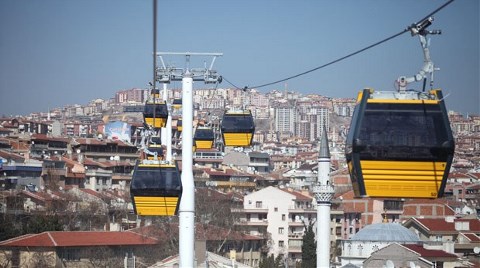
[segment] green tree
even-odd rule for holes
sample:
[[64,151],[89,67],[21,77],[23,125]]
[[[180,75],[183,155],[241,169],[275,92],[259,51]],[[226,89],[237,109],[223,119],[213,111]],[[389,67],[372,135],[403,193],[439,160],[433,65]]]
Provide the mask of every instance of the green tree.
[[283,259],[282,255],[278,255],[275,259],[274,254],[272,254],[265,258],[260,259],[259,268],[282,268],[284,267],[283,263]]
[[35,215],[30,217],[24,226],[24,228],[23,233],[27,234],[36,233],[41,233],[47,231],[63,231],[63,226],[60,222],[59,217],[56,215]]
[[302,252],[302,262],[301,267],[304,268],[316,267],[316,246],[315,235],[313,229],[313,222],[309,222],[309,225],[304,227],[306,227],[306,231],[303,237]]
[[14,215],[5,214],[1,214],[3,215],[0,215],[0,241],[6,240],[14,237],[22,235],[22,228],[21,224],[17,221]]

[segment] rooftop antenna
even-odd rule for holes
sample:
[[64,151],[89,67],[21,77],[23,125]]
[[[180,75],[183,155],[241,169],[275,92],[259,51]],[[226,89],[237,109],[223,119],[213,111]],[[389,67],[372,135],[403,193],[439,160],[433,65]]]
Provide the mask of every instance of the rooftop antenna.
[[411,77],[402,76],[397,79],[396,83],[398,86],[398,92],[405,92],[409,83],[416,82],[423,80],[423,92],[425,90],[427,75],[431,74],[430,75],[430,87],[433,88],[434,72],[441,69],[434,67],[434,64],[431,59],[430,54],[429,47],[430,39],[427,40],[426,37],[429,34],[435,35],[437,34],[441,34],[441,30],[430,30],[425,29],[433,23],[433,17],[428,17],[416,24],[412,24],[409,28],[412,36],[418,35],[423,50],[424,58],[424,64],[421,70],[415,75]]

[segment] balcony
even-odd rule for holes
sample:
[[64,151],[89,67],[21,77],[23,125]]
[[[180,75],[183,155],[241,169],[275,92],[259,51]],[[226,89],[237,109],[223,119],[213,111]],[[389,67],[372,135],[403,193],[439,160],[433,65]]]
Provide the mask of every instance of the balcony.
[[316,208],[312,205],[297,206],[289,207],[289,213],[312,213],[312,214],[317,212]]
[[268,162],[262,163],[264,162],[250,162],[248,165],[251,167],[269,167],[269,163]]
[[253,220],[248,221],[244,219],[243,219],[234,224],[237,224],[235,225],[250,226],[262,226],[267,227],[268,225],[268,221],[267,219],[261,220],[257,220],[251,221]]
[[297,221],[289,221],[289,226],[294,227],[302,227],[306,224],[303,221],[299,220]]
[[231,211],[233,213],[249,213],[264,214],[268,214],[268,208],[264,207],[266,208],[232,208]]
[[289,233],[288,235],[288,239],[291,240],[302,240],[303,238],[303,233]]
[[288,249],[288,253],[302,253],[302,249],[301,246],[289,246]]

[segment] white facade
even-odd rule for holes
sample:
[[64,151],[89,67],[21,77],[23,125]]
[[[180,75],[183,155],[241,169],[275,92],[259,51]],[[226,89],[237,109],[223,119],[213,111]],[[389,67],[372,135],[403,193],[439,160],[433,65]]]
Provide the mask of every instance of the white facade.
[[87,170],[85,176],[86,174],[85,187],[86,189],[90,189],[99,192],[111,189],[112,187],[112,171],[108,170],[99,169],[95,170]]
[[295,113],[295,109],[294,107],[290,107],[286,106],[288,107],[279,107],[275,108],[275,129],[277,132],[284,133],[289,133],[293,135],[295,132],[295,122],[296,118]]
[[285,256],[291,262],[297,260],[301,260],[301,252],[302,240],[306,224],[308,227],[309,219],[314,221],[316,216],[316,211],[312,206],[312,198],[298,192],[294,193],[285,189],[281,189],[271,186],[245,196],[243,209],[241,211],[240,224],[247,227],[251,235],[261,235],[264,229],[268,232],[270,240],[270,245],[269,254],[273,253],[276,257],[280,254]]

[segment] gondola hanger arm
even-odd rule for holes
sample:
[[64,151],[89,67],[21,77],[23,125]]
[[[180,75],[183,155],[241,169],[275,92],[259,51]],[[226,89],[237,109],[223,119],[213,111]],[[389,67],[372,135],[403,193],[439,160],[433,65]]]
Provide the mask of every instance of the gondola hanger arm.
[[415,75],[410,77],[402,76],[397,79],[398,91],[403,92],[406,90],[409,83],[421,81],[427,78],[428,75],[430,75],[430,86],[433,87],[433,75],[434,71],[439,70],[439,68],[435,68],[430,56],[429,45],[429,40],[426,39],[427,34],[441,34],[441,30],[430,30],[425,29],[433,23],[433,17],[428,17],[416,24],[412,24],[409,28],[412,36],[418,35],[423,52],[424,58],[424,63],[420,71]]

